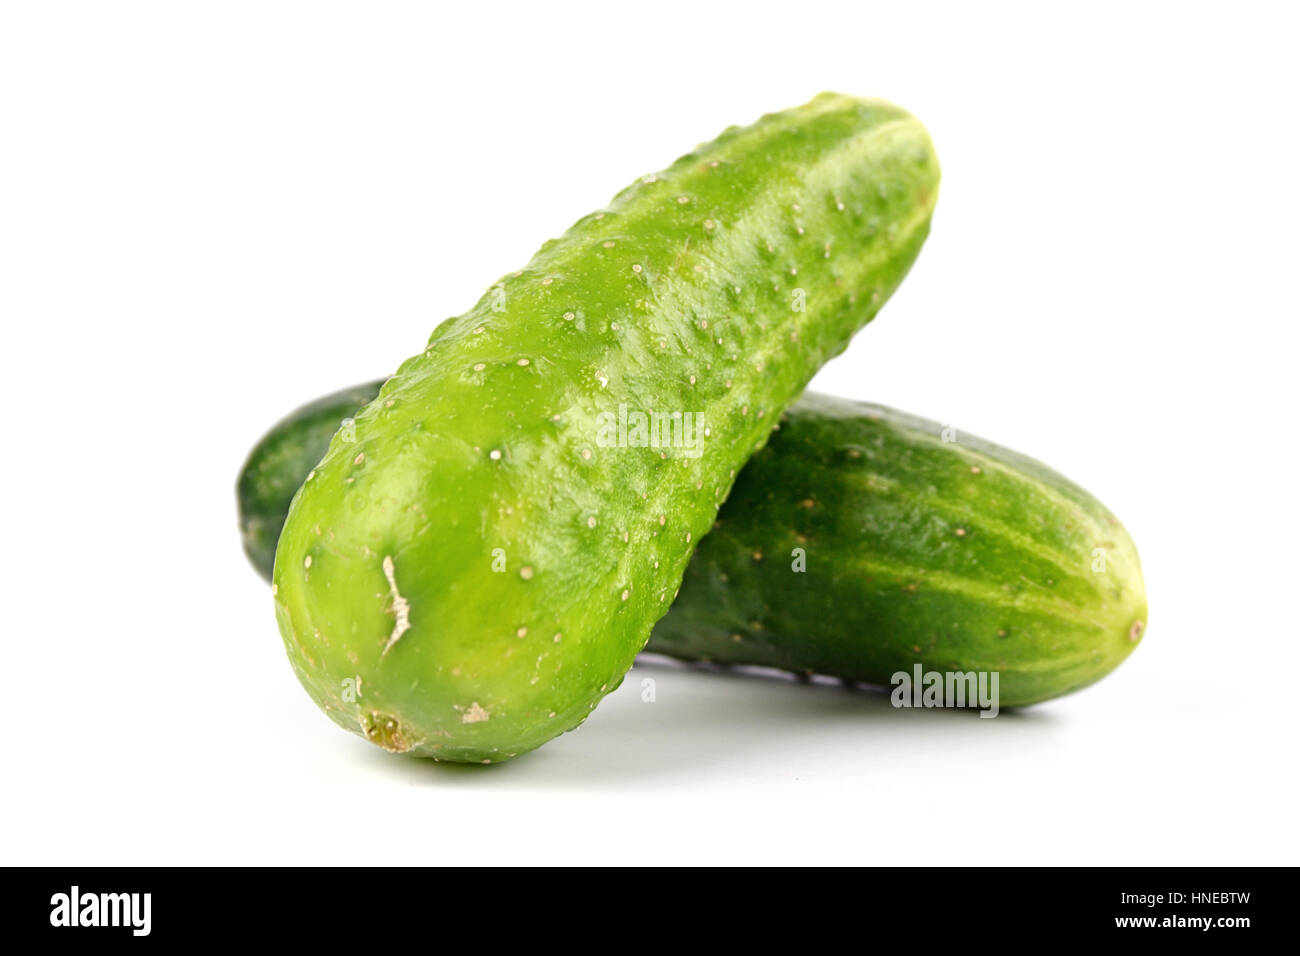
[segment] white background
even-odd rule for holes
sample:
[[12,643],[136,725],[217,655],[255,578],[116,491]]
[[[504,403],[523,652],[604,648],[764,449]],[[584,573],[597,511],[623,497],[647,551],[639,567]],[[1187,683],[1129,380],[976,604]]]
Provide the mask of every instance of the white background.
[[[493,863],[497,862],[1296,863],[1297,509],[1297,20],[1284,5],[794,3],[717,5],[685,4],[7,4],[0,16],[0,348],[6,414],[3,445],[4,739],[0,858],[11,863]],[[282,653],[268,592],[240,554],[232,486],[247,448],[275,418],[314,395],[392,371],[442,319],[468,308],[487,285],[632,180],[732,124],[805,101],[822,88],[889,98],[915,112],[931,129],[945,173],[932,237],[902,291],[814,386],[933,417],[1040,457],[1092,490],[1124,519],[1142,552],[1152,611],[1148,635],[1130,661],[1094,689],[990,722],[955,713],[892,711],[885,698],[828,687],[642,667],[577,731],[509,765],[465,769],[393,757],[335,729],[300,690]],[[640,702],[641,677],[657,678],[657,702]]]

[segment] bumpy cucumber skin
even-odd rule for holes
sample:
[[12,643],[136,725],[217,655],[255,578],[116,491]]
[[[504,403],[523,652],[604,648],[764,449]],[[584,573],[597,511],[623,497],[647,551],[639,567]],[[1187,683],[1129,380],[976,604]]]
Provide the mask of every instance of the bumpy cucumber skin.
[[[942,426],[886,407],[806,393],[789,411],[765,448],[743,468],[713,527],[691,558],[678,599],[652,632],[646,651],[687,659],[816,673],[885,686],[895,672],[998,670],[1001,706],[1023,706],[1069,693],[1104,677],[1128,656],[1145,632],[1148,610],[1136,547],[1118,519],[1090,494],[1033,459],[957,431],[945,442]],[[248,460],[267,485],[267,471],[278,468],[270,495],[241,496],[241,526],[277,536],[293,491],[327,448],[337,423],[379,392],[382,380],[331,395],[286,417],[269,432]],[[264,547],[248,553],[265,578],[272,561]],[[300,449],[293,455],[260,455],[263,446]]]
[[[515,756],[577,726],[622,678],[675,596],[691,552],[711,526],[736,474],[819,366],[839,352],[903,280],[926,236],[940,178],[933,148],[921,123],[892,105],[824,93],[808,104],[735,129],[622,192],[606,210],[583,218],[463,315],[440,324],[424,352],[407,361],[356,418],[356,442],[335,441],[294,500],[277,549],[272,588],[287,654],[303,686],[333,720],[386,749],[446,760],[492,762]],[[620,403],[633,410],[702,413],[710,430],[698,459],[649,448],[601,447],[601,413],[617,413]]]
[[1078,690],[1108,674],[1130,654],[1147,629],[1147,604],[1138,553],[1123,525],[1095,497],[1038,461],[959,432],[946,442],[942,426],[888,408],[809,394],[789,410],[774,438],[742,471],[720,516],[690,565],[672,613],[657,625],[648,650],[685,659],[825,674],[886,687],[899,671],[998,672],[1000,706],[1024,706]]
[[333,392],[295,410],[271,428],[253,448],[240,471],[236,489],[242,544],[250,562],[266,580],[270,582],[276,546],[293,497],[307,475],[320,459],[343,421],[376,396],[383,380]]

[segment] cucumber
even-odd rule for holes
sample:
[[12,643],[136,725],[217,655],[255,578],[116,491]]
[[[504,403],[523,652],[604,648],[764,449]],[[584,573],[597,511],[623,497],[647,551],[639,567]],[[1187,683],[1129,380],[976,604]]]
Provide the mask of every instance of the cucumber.
[[[1034,459],[889,408],[807,393],[788,411],[769,443],[742,470],[710,533],[704,537],[689,564],[679,597],[653,631],[645,651],[686,659],[822,674],[882,686],[920,663],[925,671],[998,671],[1001,706],[1023,706],[1066,694],[1096,681],[1118,666],[1143,637],[1148,611],[1136,546],[1116,517],[1091,495]],[[378,393],[383,380],[333,394],[286,417],[262,440],[245,468],[268,469],[262,447],[301,447],[302,457],[280,456],[276,495],[246,496],[240,492],[241,526],[275,536],[294,490],[328,445],[337,424]],[[254,564],[269,581],[271,564],[263,549],[248,551]]]
[[1131,538],[1117,518],[1091,494],[1034,459],[889,408],[810,394],[789,410],[776,437],[746,465],[714,527],[690,564],[674,611],[657,625],[649,649],[683,659],[770,667],[887,686],[898,672],[998,673],[1000,706],[1024,706],[1072,692],[1100,679],[1124,661],[1146,631],[1147,605],[1139,558]]
[[[927,235],[940,175],[929,137],[919,122],[893,105],[825,93],[807,104],[728,131],[657,175],[645,177],[542,249],[525,268],[504,278],[468,312],[437,327],[425,351],[407,361],[355,418],[355,441],[335,440],[293,500],[277,549],[272,585],[280,629],[291,664],[310,696],[340,725],[389,750],[454,761],[493,762],[523,753],[576,726],[619,683],[677,593],[685,567],[739,471],[817,369],[872,317],[905,276]],[[655,417],[651,440],[638,416]]]

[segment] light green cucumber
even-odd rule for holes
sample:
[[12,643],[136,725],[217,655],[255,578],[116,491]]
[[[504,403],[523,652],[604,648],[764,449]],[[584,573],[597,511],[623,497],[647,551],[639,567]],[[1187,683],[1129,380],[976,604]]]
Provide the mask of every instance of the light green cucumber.
[[[886,407],[807,393],[791,408],[767,446],[743,468],[712,529],[695,552],[673,608],[655,627],[645,650],[689,660],[772,667],[801,674],[818,673],[887,687],[896,673],[996,671],[1000,706],[1026,705],[1069,693],[1106,676],[1136,647],[1146,628],[1147,608],[1140,563],[1133,542],[1117,518],[1094,497],[1034,459]],[[275,540],[293,492],[326,449],[338,425],[379,392],[381,380],[322,398],[279,421],[252,452],[240,482],[240,523],[245,539]],[[270,579],[271,558],[264,548],[246,548],[258,572]]]
[[[735,477],[818,367],[841,350],[901,282],[927,235],[940,175],[929,137],[915,118],[889,104],[824,93],[806,105],[728,131],[656,176],[646,176],[498,283],[472,310],[439,326],[424,352],[407,361],[355,418],[354,441],[336,439],[295,498],[278,545],[273,577],[277,616],[290,661],[309,694],[336,722],[387,749],[447,760],[493,762],[520,754],[577,725],[621,679],[676,594],[690,555],[710,526]],[[652,439],[635,424],[641,414],[660,425]]]

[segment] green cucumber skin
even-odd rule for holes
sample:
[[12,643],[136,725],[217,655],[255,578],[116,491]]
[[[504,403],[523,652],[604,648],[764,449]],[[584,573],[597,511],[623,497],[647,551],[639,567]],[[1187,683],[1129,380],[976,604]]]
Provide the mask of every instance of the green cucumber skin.
[[319,461],[342,422],[375,397],[383,384],[381,380],[331,393],[295,410],[271,428],[253,448],[241,469],[236,488],[242,544],[251,563],[266,580],[270,581],[276,546],[293,497],[306,476]]
[[[356,418],[355,443],[335,441],[295,498],[277,548],[272,588],[285,649],[302,684],[333,720],[388,750],[455,761],[494,762],[523,753],[580,724],[605,694],[616,688],[676,594],[690,554],[709,528],[737,473],[820,366],[844,347],[902,281],[927,235],[940,175],[929,137],[919,122],[892,105],[824,94],[806,105],[736,128],[619,194],[606,210],[583,218],[466,313],[437,327],[425,351],[406,362]],[[667,456],[652,448],[601,448],[600,415],[620,408],[701,413],[711,431],[698,458]]]
[[745,467],[716,523],[689,566],[674,611],[658,624],[648,649],[682,659],[762,666],[886,686],[899,671],[998,672],[1000,706],[1024,706],[1070,693],[1103,678],[1128,656],[1146,631],[1147,605],[1138,553],[1122,523],[1093,496],[1036,460],[959,432],[946,442],[942,426],[888,408],[810,394],[790,409],[773,439]]
[[[788,411],[768,445],[743,468],[715,523],[690,560],[679,597],[653,631],[645,650],[684,659],[816,673],[885,686],[894,673],[914,668],[942,671],[998,670],[1001,706],[1023,706],[1066,694],[1096,681],[1119,665],[1144,635],[1147,610],[1141,567],[1133,542],[1116,517],[1091,495],[1035,460],[962,433],[944,442],[942,426],[888,408],[808,393]],[[301,447],[303,456],[274,458],[281,468],[276,496],[241,497],[241,525],[277,535],[293,491],[326,449],[338,423],[379,393],[382,379],[326,397],[284,418],[259,445]],[[250,560],[269,581],[272,562],[265,549],[249,550]],[[803,549],[803,571],[795,572],[796,548]],[[256,448],[247,468],[264,460]]]

